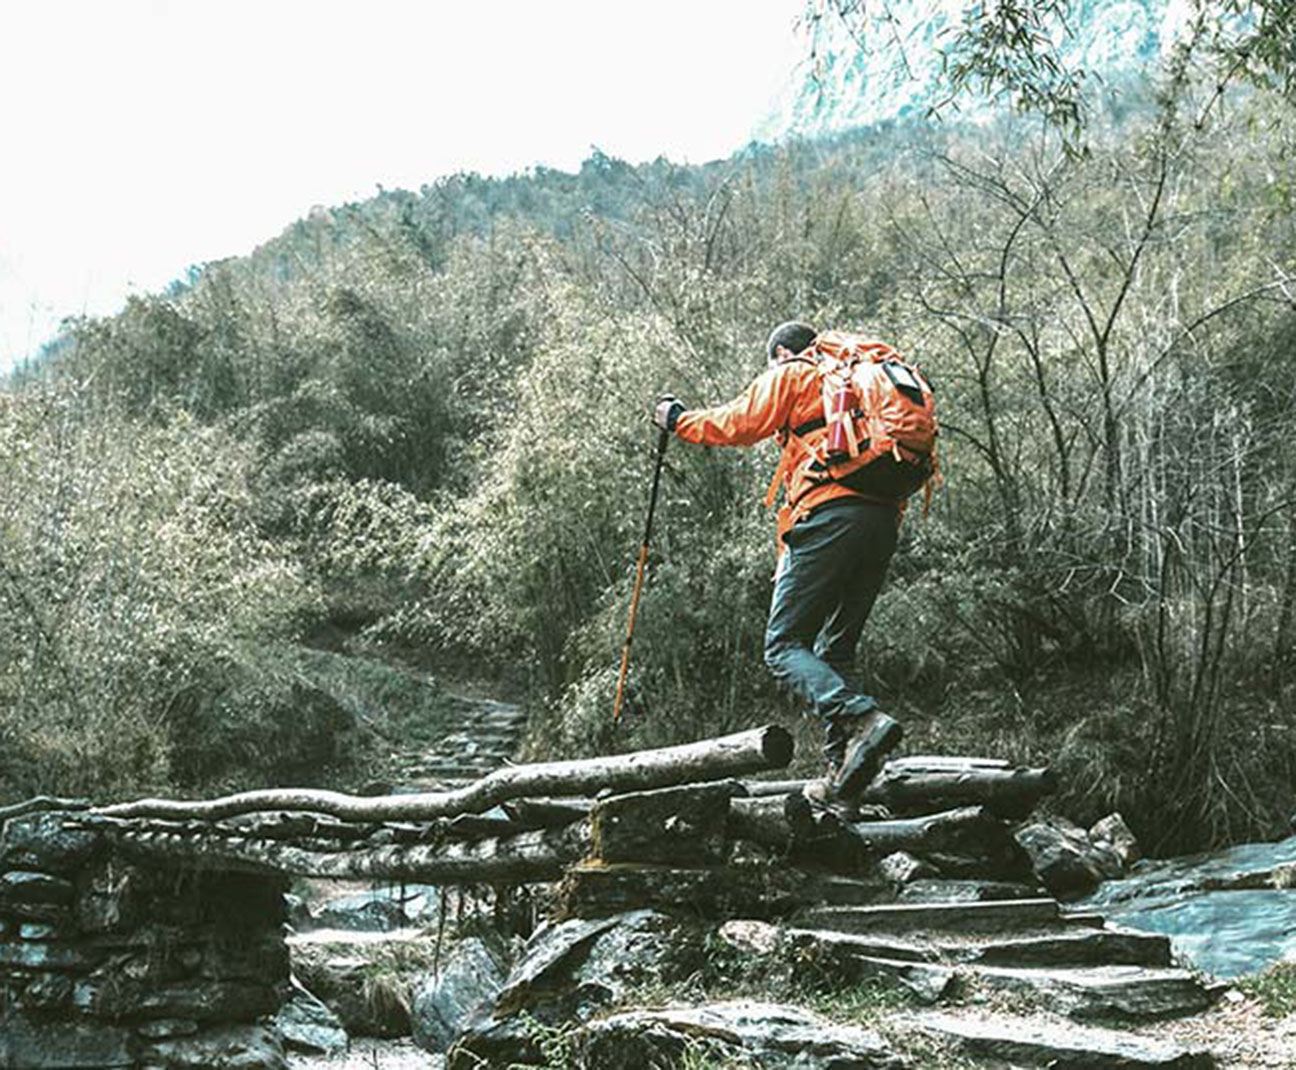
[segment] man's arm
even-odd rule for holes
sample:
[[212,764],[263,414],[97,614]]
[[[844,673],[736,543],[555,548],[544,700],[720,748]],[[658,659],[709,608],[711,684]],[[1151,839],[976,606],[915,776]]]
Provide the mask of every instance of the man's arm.
[[745,446],[754,444],[772,435],[788,423],[796,397],[795,374],[792,365],[779,365],[764,372],[738,397],[724,405],[712,408],[678,412],[672,429],[683,440],[699,444]]

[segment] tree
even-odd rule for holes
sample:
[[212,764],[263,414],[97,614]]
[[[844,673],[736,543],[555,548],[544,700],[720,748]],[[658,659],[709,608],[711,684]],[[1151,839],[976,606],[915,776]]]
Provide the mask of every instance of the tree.
[[[1061,132],[1068,147],[1079,151],[1093,115],[1093,98],[1104,72],[1086,69],[1068,46],[1076,39],[1078,21],[1087,13],[1083,0],[980,0],[962,5],[960,25],[946,30],[940,47],[941,89],[929,111],[936,115],[958,107],[959,100],[975,94],[1010,104],[1015,110],[1040,117],[1046,125]],[[1271,90],[1296,103],[1296,2],[1292,0],[1191,0],[1191,13],[1179,30],[1160,77],[1172,85],[1194,67],[1203,64],[1217,89],[1198,118],[1202,122],[1231,83],[1242,81]],[[844,29],[855,47],[898,22],[889,0],[808,0],[803,17],[812,56],[819,60],[835,29]],[[904,43],[893,33],[890,44],[903,52]]]

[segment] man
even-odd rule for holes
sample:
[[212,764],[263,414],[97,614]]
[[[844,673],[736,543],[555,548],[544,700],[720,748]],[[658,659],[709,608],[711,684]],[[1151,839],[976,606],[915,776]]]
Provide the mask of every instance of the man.
[[787,499],[779,514],[780,556],[765,639],[764,660],[778,680],[806,701],[825,724],[825,754],[831,766],[823,791],[828,800],[851,804],[874,777],[884,756],[901,740],[901,725],[878,709],[875,699],[854,690],[848,681],[861,631],[883,582],[896,542],[902,503],[871,498],[820,474],[801,438],[807,427],[823,426],[824,409],[822,381],[810,349],[818,334],[812,326],[790,321],[775,328],[767,342],[768,368],[737,398],[725,406],[690,411],[669,394],[658,401],[653,421],[684,440],[698,444],[747,446],[776,435],[784,448],[778,469]]

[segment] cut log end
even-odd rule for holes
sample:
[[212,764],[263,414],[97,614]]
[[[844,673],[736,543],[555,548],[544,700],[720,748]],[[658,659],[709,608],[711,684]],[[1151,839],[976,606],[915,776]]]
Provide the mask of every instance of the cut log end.
[[792,759],[794,751],[794,742],[791,733],[781,726],[772,725],[765,728],[761,744],[762,753],[771,768],[783,768],[789,765]]

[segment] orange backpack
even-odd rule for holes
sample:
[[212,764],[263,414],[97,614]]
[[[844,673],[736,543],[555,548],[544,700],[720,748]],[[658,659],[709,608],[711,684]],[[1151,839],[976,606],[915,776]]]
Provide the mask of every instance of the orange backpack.
[[[823,385],[824,415],[788,431],[800,439],[811,460],[809,466],[812,480],[818,472],[824,482],[832,480],[870,497],[902,501],[926,486],[938,472],[936,445],[938,430],[932,389],[916,367],[906,362],[886,343],[843,332],[822,332],[810,349],[793,359],[814,361]],[[771,503],[784,468],[781,463],[769,496]]]

